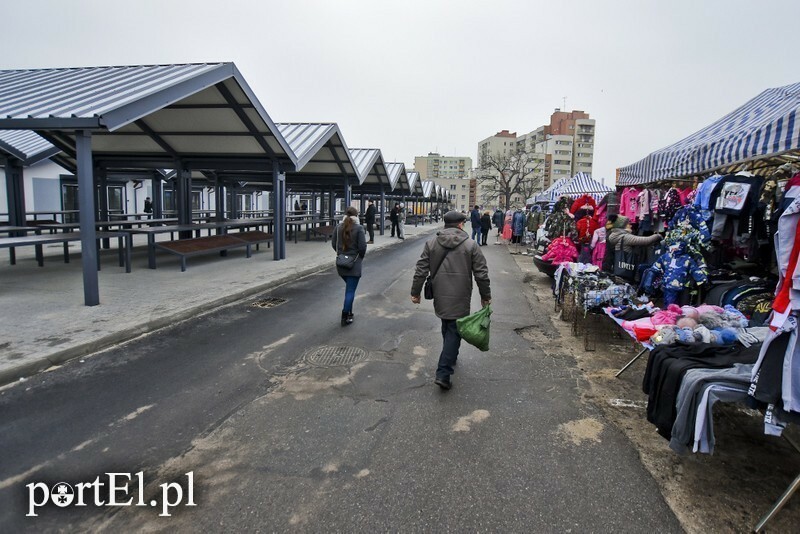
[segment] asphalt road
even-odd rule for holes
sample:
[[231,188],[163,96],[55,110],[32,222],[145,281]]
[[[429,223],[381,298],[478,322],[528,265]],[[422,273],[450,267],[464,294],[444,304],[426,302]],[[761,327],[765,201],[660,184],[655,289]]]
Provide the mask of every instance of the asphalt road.
[[[547,342],[560,343],[549,318],[551,303],[531,303],[520,272],[505,247],[485,246],[493,292],[492,351],[485,353],[463,344],[451,392],[442,392],[432,382],[441,342],[440,325],[429,302],[414,306],[408,299],[413,267],[424,241],[410,239],[401,245],[368,255],[357,295],[354,325],[344,328],[338,325],[345,284],[331,270],[296,281],[262,295],[286,300],[274,308],[260,308],[244,301],[39,375],[0,392],[0,531],[78,531],[148,529],[160,531],[324,531],[681,532],[680,527],[628,440],[604,421],[598,410],[580,401],[582,378],[571,358],[551,358],[515,332],[533,325]],[[85,507],[44,505],[25,517],[57,482],[90,483],[99,477],[104,487],[84,487]],[[108,473],[142,473],[144,492],[131,485],[134,506],[95,506],[94,499],[108,503]],[[176,501],[180,483],[184,499],[162,518],[164,500]],[[195,506],[186,506],[190,489]],[[475,291],[473,309],[480,305]]]

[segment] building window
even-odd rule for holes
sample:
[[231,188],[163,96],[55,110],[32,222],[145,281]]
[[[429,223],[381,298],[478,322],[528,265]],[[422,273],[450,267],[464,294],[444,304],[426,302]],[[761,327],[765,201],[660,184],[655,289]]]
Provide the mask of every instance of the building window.
[[467,197],[465,195],[461,195],[461,199],[463,200]]

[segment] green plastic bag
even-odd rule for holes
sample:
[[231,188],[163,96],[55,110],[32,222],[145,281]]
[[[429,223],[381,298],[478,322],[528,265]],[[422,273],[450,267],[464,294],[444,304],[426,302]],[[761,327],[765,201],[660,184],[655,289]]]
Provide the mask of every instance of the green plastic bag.
[[459,334],[463,340],[483,351],[489,351],[490,329],[490,316],[492,312],[491,307],[487,305],[480,310],[468,316],[461,318],[456,321],[457,329]]

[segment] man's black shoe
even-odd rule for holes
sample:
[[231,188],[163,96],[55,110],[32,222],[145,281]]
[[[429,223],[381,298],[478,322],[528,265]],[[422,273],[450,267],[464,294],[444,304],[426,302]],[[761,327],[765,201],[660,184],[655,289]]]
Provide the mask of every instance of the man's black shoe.
[[450,381],[448,380],[436,378],[434,381],[434,383],[444,390],[448,390],[451,389],[452,385]]

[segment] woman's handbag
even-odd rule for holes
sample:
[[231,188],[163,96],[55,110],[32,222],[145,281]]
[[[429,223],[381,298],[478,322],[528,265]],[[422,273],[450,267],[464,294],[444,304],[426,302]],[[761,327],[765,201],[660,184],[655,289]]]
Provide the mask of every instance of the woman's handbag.
[[[358,254],[347,254],[343,252],[338,252],[335,263],[337,267],[344,269],[349,270],[353,268],[358,257]],[[337,249],[341,242],[342,238],[340,237],[337,243]]]
[[489,304],[480,310],[468,316],[457,319],[456,324],[459,335],[462,339],[476,347],[482,351],[489,351],[490,327],[490,316],[492,312]]
[[351,255],[343,253],[338,253],[336,260],[336,266],[345,269],[352,269],[355,263],[358,256],[357,254]]
[[633,281],[635,276],[636,266],[635,260],[636,256],[633,251],[625,252],[624,247],[624,236],[622,236],[619,243],[619,248],[614,250],[614,261],[613,274],[627,280]]

